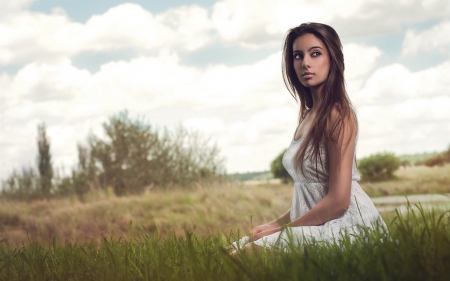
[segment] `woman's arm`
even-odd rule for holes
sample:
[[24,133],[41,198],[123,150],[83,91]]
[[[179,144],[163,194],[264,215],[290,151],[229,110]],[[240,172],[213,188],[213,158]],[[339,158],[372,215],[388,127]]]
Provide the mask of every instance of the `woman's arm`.
[[[288,211],[277,219],[274,220],[266,224],[258,226],[253,229],[250,234],[250,235],[254,241],[262,237],[276,232],[279,231],[286,225],[290,222],[290,210],[288,210]],[[261,235],[264,234],[266,235]]]
[[[357,128],[355,116],[351,113],[349,118],[345,118],[342,129],[340,133],[334,131],[331,136],[334,141],[328,141],[329,181],[329,190],[327,195],[306,214],[287,225],[292,227],[301,226],[305,226],[320,225],[338,217],[344,214],[348,208],[350,203],[352,174],[352,170],[355,146],[355,140]],[[333,109],[330,120],[331,121],[328,130],[332,130],[339,117],[339,112],[335,109]]]

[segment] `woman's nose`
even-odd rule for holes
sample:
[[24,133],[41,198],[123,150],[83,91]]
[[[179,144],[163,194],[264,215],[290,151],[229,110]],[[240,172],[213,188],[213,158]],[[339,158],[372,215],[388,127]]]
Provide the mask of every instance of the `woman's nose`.
[[310,67],[310,59],[306,56],[305,56],[302,61],[302,67],[306,69]]

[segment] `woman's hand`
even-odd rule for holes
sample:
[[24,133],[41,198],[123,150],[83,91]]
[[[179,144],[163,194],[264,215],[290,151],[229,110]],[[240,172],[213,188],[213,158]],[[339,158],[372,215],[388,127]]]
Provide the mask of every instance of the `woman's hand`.
[[278,231],[280,231],[281,227],[279,225],[271,224],[266,224],[255,227],[251,232],[250,235],[250,239],[253,241],[255,241],[261,238],[262,237],[272,234]]
[[[267,236],[280,231],[283,229],[280,227],[275,227],[268,225],[263,225],[255,228],[250,235],[250,241],[255,241],[265,236]],[[260,232],[258,232],[254,233],[255,229],[256,230]],[[261,231],[258,230],[263,230]]]

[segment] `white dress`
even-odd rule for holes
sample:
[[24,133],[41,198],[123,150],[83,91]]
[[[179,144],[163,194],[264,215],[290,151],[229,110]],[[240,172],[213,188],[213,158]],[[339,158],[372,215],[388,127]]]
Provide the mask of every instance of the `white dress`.
[[[385,224],[371,200],[358,183],[360,179],[354,159],[352,170],[351,197],[349,208],[343,215],[318,226],[311,226],[289,227],[282,231],[264,237],[253,242],[256,245],[269,248],[274,247],[288,249],[289,242],[296,247],[300,246],[305,242],[319,241],[334,242],[339,243],[345,233],[349,235],[351,241],[355,240],[353,235],[362,235],[361,230],[361,226],[372,228],[381,227],[387,229]],[[304,162],[304,174],[297,172],[294,168],[294,157],[305,135],[298,140],[294,140],[295,134],[282,160],[284,167],[295,181],[293,198],[290,210],[290,220],[293,221],[307,213],[320,201],[327,195],[329,178],[328,171],[328,162],[325,145],[321,145],[321,152],[324,169],[323,170],[319,162],[317,166],[317,175],[315,162],[307,157]],[[249,237],[246,236],[233,243],[233,247],[243,248],[248,242]]]

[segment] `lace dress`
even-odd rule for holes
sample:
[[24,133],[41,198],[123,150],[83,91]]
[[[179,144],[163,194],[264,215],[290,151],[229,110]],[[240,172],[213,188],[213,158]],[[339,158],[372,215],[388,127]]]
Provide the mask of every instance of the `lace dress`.
[[[361,226],[372,228],[381,227],[386,229],[386,226],[371,200],[358,183],[360,179],[354,159],[352,169],[351,200],[348,210],[341,216],[318,226],[311,226],[289,227],[282,231],[261,238],[253,242],[256,245],[269,248],[274,247],[287,249],[288,243],[293,243],[297,247],[306,241],[312,242],[313,241],[340,242],[340,237],[345,233],[349,234],[352,242],[354,235],[360,235]],[[324,145],[321,146],[321,152],[324,170],[317,164],[317,175],[315,170],[316,166],[314,161],[306,157],[304,164],[304,174],[297,172],[294,168],[294,158],[295,154],[303,140],[304,136],[296,141],[294,132],[294,136],[282,160],[284,167],[295,181],[293,198],[290,210],[290,220],[293,221],[302,216],[312,209],[315,205],[327,195],[328,191],[328,161]],[[234,248],[241,248],[247,244],[250,237],[246,236],[233,243]]]

